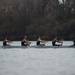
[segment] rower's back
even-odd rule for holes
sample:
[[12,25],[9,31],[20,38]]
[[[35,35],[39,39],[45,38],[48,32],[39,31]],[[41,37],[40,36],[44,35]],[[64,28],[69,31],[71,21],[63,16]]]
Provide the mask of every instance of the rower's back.
[[52,40],[52,45],[55,46],[56,46],[57,39],[56,38]]
[[40,45],[41,40],[40,36],[37,40],[36,44],[38,45],[36,46]]
[[7,46],[7,43],[8,41],[6,37],[5,40],[3,42],[3,46]]
[[3,44],[4,47],[5,45],[6,47],[7,43],[4,39]]
[[26,42],[27,42],[26,39],[23,39],[21,42],[21,46],[25,46]]

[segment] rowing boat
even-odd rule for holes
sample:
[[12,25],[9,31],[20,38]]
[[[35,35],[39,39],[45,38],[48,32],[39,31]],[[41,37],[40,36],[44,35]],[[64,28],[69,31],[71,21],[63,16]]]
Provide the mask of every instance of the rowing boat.
[[2,48],[29,48],[31,46],[2,46]]
[[39,46],[33,45],[35,46],[1,46],[1,48],[75,48],[75,46]]
[[36,48],[75,48],[75,46],[33,46]]

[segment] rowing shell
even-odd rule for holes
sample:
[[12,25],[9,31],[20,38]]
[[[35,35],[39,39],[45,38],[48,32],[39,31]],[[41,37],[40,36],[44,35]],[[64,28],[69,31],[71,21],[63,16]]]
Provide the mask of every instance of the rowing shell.
[[36,48],[75,48],[75,46],[33,46]]
[[2,46],[2,48],[29,48],[31,46]]
[[75,48],[75,46],[2,46],[2,48]]

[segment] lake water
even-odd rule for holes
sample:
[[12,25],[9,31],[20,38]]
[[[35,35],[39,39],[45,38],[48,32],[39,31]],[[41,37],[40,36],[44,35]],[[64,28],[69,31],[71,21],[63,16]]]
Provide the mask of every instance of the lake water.
[[[75,48],[2,48],[1,45],[2,47],[2,42],[0,42],[0,75],[75,75]],[[17,45],[20,46],[20,42],[13,42],[12,45],[17,46]],[[64,45],[71,45],[74,43],[70,42],[64,42]],[[45,45],[51,45],[51,42],[49,42]],[[33,41],[31,45],[35,45],[35,41],[34,43]]]

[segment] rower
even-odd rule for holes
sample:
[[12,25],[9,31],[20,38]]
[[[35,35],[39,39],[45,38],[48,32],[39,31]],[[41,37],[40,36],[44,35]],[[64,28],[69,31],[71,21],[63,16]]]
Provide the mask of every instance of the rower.
[[45,46],[44,40],[43,42],[40,37],[37,39],[36,45],[37,43],[37,46]]
[[56,42],[57,46],[62,46],[63,44],[63,40],[59,40]]
[[52,42],[53,47],[54,46],[58,46],[56,45],[57,39],[58,38],[55,38]]
[[73,46],[75,46],[75,40],[72,42],[74,43]]
[[31,43],[27,40],[27,36],[25,36],[21,42],[21,46],[29,46],[30,44]]
[[9,46],[8,42],[9,42],[6,37],[3,42],[3,46]]
[[52,41],[52,45],[55,46],[62,46],[63,42],[62,40],[57,40],[57,38],[56,38]]

